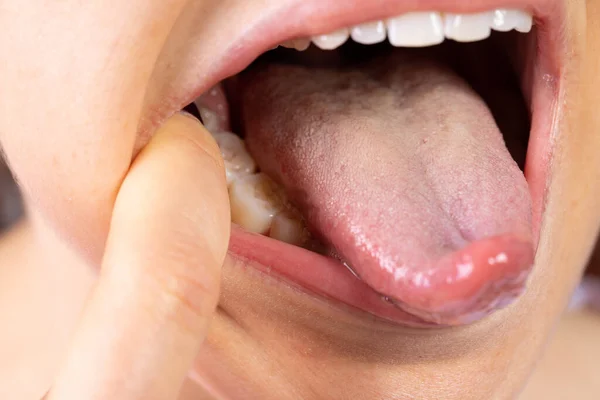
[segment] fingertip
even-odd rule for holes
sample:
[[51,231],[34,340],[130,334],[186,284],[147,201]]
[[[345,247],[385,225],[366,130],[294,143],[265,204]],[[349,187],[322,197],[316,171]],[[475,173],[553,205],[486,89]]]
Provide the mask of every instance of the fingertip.
[[156,135],[161,137],[166,134],[170,135],[175,134],[179,135],[189,141],[198,150],[213,159],[218,166],[224,170],[224,163],[219,146],[212,135],[196,117],[189,113],[184,111],[180,111],[167,121],[158,131]]

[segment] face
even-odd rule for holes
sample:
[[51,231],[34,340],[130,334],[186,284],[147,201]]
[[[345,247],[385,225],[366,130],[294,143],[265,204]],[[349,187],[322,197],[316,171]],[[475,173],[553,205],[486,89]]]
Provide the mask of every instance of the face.
[[[0,43],[10,61],[0,66],[0,137],[7,159],[21,186],[31,216],[42,239],[64,241],[92,265],[99,266],[115,194],[134,156],[164,120],[191,102],[221,145],[229,170],[232,217],[236,223],[223,273],[222,297],[205,346],[192,371],[190,387],[218,398],[367,398],[479,399],[512,397],[520,390],[581,272],[595,238],[600,219],[595,200],[600,193],[596,103],[600,87],[596,74],[600,49],[600,2],[593,0],[366,1],[230,0],[134,0],[121,4],[39,1],[29,7],[11,1],[0,16],[4,31]],[[352,32],[352,42],[381,42],[386,28],[389,43],[365,46],[350,42],[334,50],[269,50],[283,41],[303,49],[309,36],[322,48],[339,47]],[[528,33],[495,33],[488,40],[489,29],[529,31],[530,15],[535,27]],[[489,13],[500,8],[525,12]],[[343,28],[383,20],[351,30]]]

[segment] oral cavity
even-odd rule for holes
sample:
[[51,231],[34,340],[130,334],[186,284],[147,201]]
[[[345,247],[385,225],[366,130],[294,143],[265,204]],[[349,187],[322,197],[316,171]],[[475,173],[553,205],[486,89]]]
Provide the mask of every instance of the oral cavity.
[[360,44],[370,45],[380,43],[388,39],[391,45],[399,47],[421,47],[441,44],[446,38],[461,42],[469,42],[483,40],[489,37],[492,31],[507,32],[513,30],[524,33],[530,32],[532,25],[532,18],[530,14],[519,10],[496,9],[492,11],[470,14],[459,14],[432,12],[417,12],[409,13],[385,20],[374,21],[363,24],[308,38],[298,38],[283,42],[281,46],[302,51],[308,49],[311,43],[323,50],[332,50],[338,48],[350,39]]
[[[508,304],[522,292],[533,258],[531,201],[527,181],[504,143],[520,143],[516,132],[501,133],[490,109],[482,97],[497,93],[505,98],[508,86],[495,77],[488,79],[487,94],[476,93],[448,62],[446,45],[428,50],[377,49],[362,61],[354,48],[336,53],[334,65],[316,68],[296,64],[297,58],[266,57],[226,83],[229,99],[218,86],[196,101],[202,119],[220,146],[226,164],[233,222],[251,232],[333,256],[350,268],[367,285],[405,311],[426,321],[447,325],[470,322]],[[465,26],[472,26],[485,15],[497,15],[496,27],[527,29],[520,12],[493,13],[464,16],[443,15],[445,25],[454,20],[453,36],[464,38]],[[501,112],[517,121],[514,102],[508,102]],[[389,23],[385,24],[389,38],[400,31]],[[313,48],[306,55],[312,61],[321,54]],[[415,15],[404,15],[403,24]],[[368,27],[381,30],[379,22]],[[349,53],[352,63],[343,63]],[[455,59],[454,48],[450,48],[451,59]],[[228,132],[234,128],[240,135]]]

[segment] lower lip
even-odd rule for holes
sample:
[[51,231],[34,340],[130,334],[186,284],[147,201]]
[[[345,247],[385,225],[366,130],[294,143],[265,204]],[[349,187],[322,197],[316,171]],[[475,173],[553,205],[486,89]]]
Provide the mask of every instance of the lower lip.
[[282,242],[261,235],[249,233],[236,226],[232,226],[232,230],[229,251],[234,257],[247,261],[249,265],[268,275],[288,282],[317,295],[331,300],[338,301],[386,320],[416,327],[430,327],[437,326],[404,312],[389,302],[381,295],[377,293],[353,274],[337,260]]

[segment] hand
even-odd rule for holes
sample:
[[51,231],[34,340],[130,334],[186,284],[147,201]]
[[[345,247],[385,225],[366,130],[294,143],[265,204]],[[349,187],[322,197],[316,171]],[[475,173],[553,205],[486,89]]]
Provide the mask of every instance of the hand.
[[85,310],[65,361],[52,388],[45,398],[54,400],[79,399],[176,399],[182,383],[199,350],[218,299],[221,267],[226,253],[230,230],[229,206],[223,164],[216,144],[208,132],[194,118],[178,114],[167,122],[135,159],[118,193],[98,284]]

